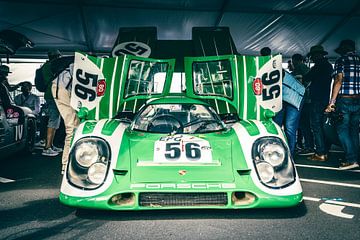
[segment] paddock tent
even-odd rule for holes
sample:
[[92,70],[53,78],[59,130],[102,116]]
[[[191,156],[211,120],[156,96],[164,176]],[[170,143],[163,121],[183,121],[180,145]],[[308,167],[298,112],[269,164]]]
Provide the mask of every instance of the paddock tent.
[[334,50],[342,39],[354,39],[360,47],[360,0],[250,0],[131,0],[30,0],[0,0],[0,30],[12,30],[23,34],[29,38],[34,44],[33,48],[22,48],[17,51],[16,57],[45,57],[48,49],[59,49],[64,52],[83,51],[98,54],[106,54],[110,53],[118,34],[119,28],[128,27],[156,27],[158,40],[188,40],[192,38],[192,27],[229,27],[237,49],[240,54],[258,55],[259,51],[262,47],[267,46],[277,53],[282,53],[286,58],[295,53],[306,54],[311,46],[317,44],[322,44],[329,53],[330,58],[338,57]]

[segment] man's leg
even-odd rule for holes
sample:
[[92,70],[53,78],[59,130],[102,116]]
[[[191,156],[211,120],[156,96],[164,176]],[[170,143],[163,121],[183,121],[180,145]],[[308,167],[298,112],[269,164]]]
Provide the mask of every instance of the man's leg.
[[296,133],[299,125],[300,116],[300,112],[296,108],[289,104],[287,104],[286,107],[285,126],[285,132],[288,139],[288,142],[290,150],[292,155],[295,153],[296,137]]
[[65,127],[66,131],[66,135],[65,140],[63,153],[62,158],[62,173],[64,173],[68,160],[71,141],[75,129],[79,124],[79,120],[75,111],[70,105],[70,93],[65,89],[61,87],[59,87],[58,92],[58,99],[55,99],[58,108],[61,115],[64,120]]
[[45,147],[42,153],[42,155],[47,156],[54,156],[58,155],[58,152],[52,150],[52,146],[55,135],[56,129],[58,129],[60,124],[60,116],[54,100],[50,99],[47,99],[49,118],[47,132],[46,143]]
[[46,142],[45,149],[47,149],[52,147],[53,140],[55,135],[56,129],[54,128],[48,127],[47,129],[47,133]]
[[[353,103],[353,99],[340,98],[337,102],[337,108],[343,115],[343,120],[336,126],[336,130],[338,134],[341,144],[345,152],[346,163],[350,164],[357,161],[358,149],[359,140],[356,140],[356,136],[358,139],[358,131],[359,127],[354,126],[357,121],[358,125],[358,119],[357,114],[352,114]],[[357,130],[356,135],[352,132]],[[354,145],[357,144],[357,146]]]
[[311,123],[311,128],[314,136],[315,154],[310,158],[308,159],[313,160],[325,161],[327,158],[327,151],[325,143],[325,138],[323,129],[324,119],[324,110],[326,106],[326,103],[318,102],[312,102],[311,105],[311,117],[310,121]]

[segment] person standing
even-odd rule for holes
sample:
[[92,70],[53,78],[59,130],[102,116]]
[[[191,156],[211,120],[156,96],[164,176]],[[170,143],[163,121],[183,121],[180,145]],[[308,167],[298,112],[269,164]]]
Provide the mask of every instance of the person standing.
[[314,63],[314,65],[310,70],[304,77],[304,81],[310,82],[310,97],[311,101],[310,108],[310,122],[312,131],[314,136],[315,152],[312,156],[307,159],[317,161],[326,161],[329,147],[326,141],[323,128],[324,118],[324,111],[327,106],[329,97],[330,90],[332,79],[333,68],[325,56],[328,54],[321,45],[316,45],[312,46],[308,55]]
[[[61,119],[60,118],[60,114],[57,107],[52,94],[51,89],[52,85],[50,83],[49,85],[45,92],[44,97],[48,107],[49,121],[48,120],[47,130],[46,143],[42,153],[43,156],[56,156],[63,150],[60,148],[56,148],[58,147],[53,146],[53,143],[56,131],[59,128]],[[56,50],[54,51],[49,51],[48,53],[48,57],[49,61],[51,61],[61,57],[61,55],[60,51]]]
[[[314,150],[313,135],[311,131],[310,122],[310,105],[311,101],[309,93],[310,83],[304,80],[304,76],[310,71],[309,67],[304,64],[304,57],[300,54],[294,54],[292,57],[293,68],[292,75],[305,87],[305,91],[303,103],[303,106],[300,117],[300,121],[298,135],[298,143],[302,148],[298,153],[298,155],[310,155],[314,154]],[[301,144],[303,137],[304,141],[303,147]]]
[[75,128],[79,125],[80,121],[77,115],[75,110],[71,107],[70,102],[71,98],[72,78],[74,64],[70,64],[70,66],[60,73],[57,79],[57,81],[53,81],[52,88],[52,93],[54,97],[55,102],[64,121],[66,133],[63,155],[62,156],[62,174],[64,174],[68,160],[71,140],[74,133]]
[[0,65],[0,91],[2,103],[5,108],[9,107],[13,103],[9,91],[8,87],[9,85],[7,77],[9,73],[11,73],[8,66],[4,65]]
[[355,52],[355,42],[351,40],[343,40],[335,51],[342,56],[335,61],[334,82],[330,101],[325,111],[327,112],[331,112],[335,110],[335,102],[336,104],[336,111],[340,112],[343,116],[343,120],[336,125],[336,130],[345,153],[346,162],[340,163],[340,169],[346,170],[359,167],[358,160],[359,162],[359,134],[360,112],[360,57]]
[[40,98],[37,96],[31,93],[32,85],[30,82],[22,82],[21,85],[21,91],[22,93],[15,96],[14,101],[16,105],[21,106],[27,107],[31,109],[34,115],[38,116],[40,112]]

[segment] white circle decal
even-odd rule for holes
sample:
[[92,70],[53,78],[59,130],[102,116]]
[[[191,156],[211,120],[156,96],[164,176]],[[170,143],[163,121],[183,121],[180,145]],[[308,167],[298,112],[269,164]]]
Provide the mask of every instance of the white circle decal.
[[147,44],[140,42],[126,42],[118,44],[112,51],[112,56],[114,57],[127,54],[129,55],[133,55],[143,57],[149,57],[151,53],[151,49]]

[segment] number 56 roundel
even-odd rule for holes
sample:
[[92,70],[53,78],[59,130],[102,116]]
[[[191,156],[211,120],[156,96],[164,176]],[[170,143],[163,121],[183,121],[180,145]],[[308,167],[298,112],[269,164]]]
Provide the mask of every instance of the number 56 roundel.
[[105,80],[101,70],[95,63],[90,60],[84,55],[80,53],[75,53],[75,62],[73,74],[71,105],[74,109],[78,110],[82,107],[86,107],[89,111],[95,108],[101,99],[101,98],[105,92],[106,84]]
[[198,138],[192,136],[180,135],[176,135],[172,137],[164,137],[159,140],[155,142],[154,157],[154,162],[161,163],[213,163],[211,147],[208,141]]

